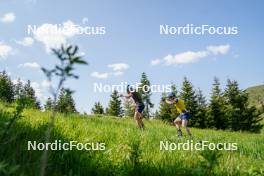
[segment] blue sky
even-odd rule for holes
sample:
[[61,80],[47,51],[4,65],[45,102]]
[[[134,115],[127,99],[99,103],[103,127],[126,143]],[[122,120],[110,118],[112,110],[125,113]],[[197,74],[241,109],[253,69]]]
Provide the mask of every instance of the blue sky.
[[[49,96],[47,89],[47,83],[43,74],[39,69],[40,66],[50,67],[56,62],[55,57],[48,51],[50,47],[62,42],[78,45],[85,60],[89,61],[89,66],[83,66],[77,67],[76,72],[80,75],[80,79],[67,81],[66,85],[76,91],[74,96],[78,110],[89,112],[95,101],[101,101],[105,107],[109,99],[109,93],[94,93],[93,88],[93,82],[101,82],[105,84],[117,84],[123,81],[132,84],[139,81],[142,72],[146,72],[152,84],[167,84],[174,82],[179,89],[183,78],[186,75],[192,82],[196,88],[200,88],[209,97],[213,77],[217,75],[223,86],[227,78],[236,79],[242,88],[263,84],[263,40],[264,14],[263,10],[264,2],[260,0],[252,1],[227,1],[212,1],[206,0],[194,1],[163,1],[159,0],[153,1],[123,1],[119,0],[107,1],[84,1],[77,0],[73,1],[35,0],[0,0],[0,70],[6,70],[14,81],[19,77],[23,80],[31,80],[39,98],[43,101]],[[105,26],[106,35],[76,35],[45,38],[41,35],[27,33],[27,25],[35,25],[40,28],[46,25],[65,24],[65,23],[86,26]],[[238,35],[160,35],[160,25],[167,25],[174,26],[185,26],[186,24],[218,26],[236,26],[238,30]],[[153,93],[152,100],[157,105],[160,97],[160,93]],[[153,60],[158,61],[156,65],[151,64]],[[110,68],[110,64],[118,64]]]

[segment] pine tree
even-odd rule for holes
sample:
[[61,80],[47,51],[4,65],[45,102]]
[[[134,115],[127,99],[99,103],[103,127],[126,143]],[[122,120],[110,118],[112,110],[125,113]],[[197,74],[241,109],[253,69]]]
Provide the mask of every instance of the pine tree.
[[199,88],[197,92],[197,96],[198,108],[196,117],[197,119],[199,129],[200,128],[206,128],[207,124],[206,126],[207,121],[206,123],[207,118],[206,114],[207,110],[206,98],[205,97],[200,89]]
[[74,100],[72,96],[72,92],[66,89],[61,89],[58,99],[56,107],[56,110],[63,113],[72,113],[77,112],[76,107],[75,109],[75,104]]
[[199,126],[197,117],[198,109],[197,95],[196,94],[192,84],[185,76],[182,85],[182,89],[180,93],[180,98],[184,100],[187,111],[190,113],[190,118],[189,120],[190,126]]
[[15,92],[15,98],[17,98],[21,96],[23,92],[23,84],[20,78],[16,81],[18,82],[14,85],[15,90],[14,88]]
[[230,128],[235,131],[241,130],[252,131],[259,131],[263,125],[259,124],[262,119],[259,115],[260,115],[257,111],[255,107],[249,107],[248,98],[248,97],[247,93],[239,89],[239,85],[238,85],[237,81],[228,79],[226,88],[224,94],[226,102],[226,111],[225,111],[230,123]]
[[154,104],[151,102],[150,98],[152,94],[151,92],[150,85],[151,85],[145,72],[143,72],[141,76],[141,78],[139,92],[142,95],[142,99],[145,105],[145,110],[143,112],[143,116],[149,118],[150,118],[150,109],[153,108]]
[[14,101],[15,97],[14,86],[10,78],[5,71],[1,72],[0,73],[0,100],[10,103]]
[[95,102],[94,106],[91,111],[92,111],[93,114],[104,114],[104,109],[100,102]]
[[29,79],[25,85],[24,85],[20,95],[18,96],[21,97],[22,97],[26,99],[26,107],[34,108],[39,109],[41,109],[40,104],[40,103],[37,99],[36,94],[35,96],[35,91],[31,85],[31,81]]
[[108,114],[112,116],[116,116],[121,117],[123,114],[123,112],[121,104],[121,100],[119,98],[118,93],[115,89],[111,95],[111,98],[109,102],[108,113]]
[[125,99],[124,104],[124,116],[129,117],[134,117],[135,110],[135,106],[133,100],[131,99]]
[[219,79],[215,77],[212,89],[209,107],[208,110],[207,126],[210,128],[215,127],[213,128],[220,129],[226,129],[228,125],[228,121],[225,115],[225,111],[224,100],[223,94],[221,90],[220,85]]
[[47,100],[45,105],[44,106],[45,110],[48,111],[53,110],[54,107],[55,109],[55,104],[51,98],[49,97]]

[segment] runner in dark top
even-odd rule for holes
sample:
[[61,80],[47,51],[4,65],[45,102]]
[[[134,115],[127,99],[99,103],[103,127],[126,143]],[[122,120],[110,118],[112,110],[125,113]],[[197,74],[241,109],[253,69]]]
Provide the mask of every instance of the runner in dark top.
[[143,103],[141,95],[139,93],[132,89],[132,87],[128,85],[127,88],[127,95],[119,95],[122,97],[128,98],[132,98],[134,101],[136,105],[135,113],[134,118],[136,121],[139,127],[139,128],[144,129],[144,124],[141,117],[142,117],[142,113],[145,107],[144,103]]

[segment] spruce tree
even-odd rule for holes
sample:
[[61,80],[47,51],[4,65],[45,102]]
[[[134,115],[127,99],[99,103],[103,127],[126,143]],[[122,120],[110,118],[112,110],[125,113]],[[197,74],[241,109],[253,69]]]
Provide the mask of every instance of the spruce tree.
[[201,90],[199,88],[197,92],[197,96],[198,108],[196,117],[197,119],[199,129],[200,128],[206,128],[207,124],[206,123],[207,118],[206,116],[207,108],[206,99]]
[[91,111],[92,111],[93,114],[104,114],[104,109],[100,102],[95,102],[94,106]]
[[72,113],[77,112],[76,107],[75,109],[75,104],[74,100],[72,96],[72,92],[66,89],[61,89],[58,99],[56,107],[56,110],[63,113]]
[[262,119],[259,115],[260,115],[257,111],[255,107],[250,107],[248,101],[248,96],[246,92],[239,89],[239,85],[238,85],[237,81],[228,79],[226,88],[224,94],[226,101],[226,114],[229,120],[229,126],[232,130],[236,131],[240,130],[247,131],[259,131],[263,125],[259,124]]
[[44,106],[45,110],[48,111],[53,110],[54,107],[55,109],[55,104],[51,98],[49,97],[47,100],[45,105]]
[[184,100],[187,111],[190,113],[190,118],[189,120],[190,126],[199,126],[197,117],[198,107],[197,96],[192,84],[185,76],[182,84],[182,88],[180,94],[180,98]]
[[219,79],[215,77],[213,83],[211,95],[210,102],[208,109],[207,127],[211,128],[222,129],[226,129],[228,125],[228,121],[225,115],[225,112],[224,99],[222,91],[221,91]]
[[150,116],[150,109],[153,108],[154,104],[152,103],[150,98],[152,94],[151,92],[150,85],[151,85],[145,72],[143,72],[141,76],[141,78],[139,92],[142,95],[142,99],[145,105],[145,110],[143,112],[143,116],[149,118]]
[[41,109],[40,104],[40,103],[37,99],[36,94],[35,96],[35,91],[31,85],[31,81],[29,79],[25,85],[24,85],[20,95],[18,96],[21,97],[22,97],[26,99],[26,107],[32,108]]
[[16,81],[18,82],[14,85],[15,89],[14,88],[15,92],[15,98],[17,98],[21,96],[23,92],[23,84],[20,78]]
[[120,101],[118,93],[115,89],[111,95],[111,98],[109,102],[108,110],[107,110],[109,115],[114,116],[116,116],[121,117],[123,114],[123,112],[121,104],[121,99]]
[[15,97],[14,85],[13,84],[10,78],[5,71],[1,72],[0,73],[0,100],[6,102],[10,103],[14,101]]
[[134,117],[135,111],[135,105],[132,99],[125,99],[124,104],[124,116],[129,117]]

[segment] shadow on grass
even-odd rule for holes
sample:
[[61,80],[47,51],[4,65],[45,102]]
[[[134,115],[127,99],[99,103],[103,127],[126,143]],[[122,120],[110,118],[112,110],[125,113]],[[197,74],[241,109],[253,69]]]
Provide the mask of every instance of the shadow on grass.
[[[66,150],[49,151],[49,157],[46,174],[50,176],[55,175],[90,175],[94,176],[99,175],[134,175],[132,176],[141,175],[203,175],[204,171],[199,168],[188,168],[182,167],[181,163],[175,163],[168,161],[164,161],[158,165],[154,165],[151,161],[143,162],[140,147],[140,140],[134,140],[129,144],[131,149],[130,152],[130,158],[120,165],[116,165],[101,151],[72,150],[64,151]],[[34,128],[17,120],[5,138],[5,140],[1,142],[0,155],[0,167],[2,162],[5,163],[5,167],[6,171],[0,168],[0,175],[25,175],[29,176],[34,175],[39,175],[40,165],[40,159],[43,151],[35,150],[35,151],[27,149],[28,141],[35,141],[38,143],[44,143],[45,139],[44,135],[47,128],[47,123]],[[74,140],[62,135],[59,130],[54,129],[52,132],[51,141],[60,140],[63,142],[69,142]],[[4,129],[4,124],[9,121],[8,113],[0,112],[0,130]]]

